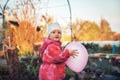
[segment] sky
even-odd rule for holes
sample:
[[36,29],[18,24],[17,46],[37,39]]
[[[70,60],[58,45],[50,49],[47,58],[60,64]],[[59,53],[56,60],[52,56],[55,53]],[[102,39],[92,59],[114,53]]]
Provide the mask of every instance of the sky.
[[[120,0],[75,0],[77,1],[73,0],[70,0],[72,8],[72,13],[74,16],[72,17],[79,17],[80,19],[87,20],[96,21],[94,22],[100,23],[101,18],[105,18],[110,24],[110,26],[113,32],[114,31],[119,32],[120,34],[120,4],[119,6]],[[77,10],[77,6],[79,6],[78,8]]]
[[[96,22],[96,23],[100,24],[101,18],[102,18],[106,19],[109,23],[112,31],[120,33],[120,4],[119,6],[120,0],[69,0],[71,9],[72,22],[73,22],[77,19],[87,20]],[[42,0],[42,4],[38,4],[38,6],[36,5],[38,9],[38,14],[45,14],[54,15],[55,19],[60,21],[63,23],[65,23],[70,20],[70,11],[67,0]],[[13,2],[9,2],[9,6],[14,5],[14,3]],[[2,5],[5,0],[0,0],[0,4]],[[40,7],[41,7],[43,8],[39,10]],[[9,1],[13,1],[15,0],[11,0]],[[37,1],[35,0],[34,0],[32,1]]]

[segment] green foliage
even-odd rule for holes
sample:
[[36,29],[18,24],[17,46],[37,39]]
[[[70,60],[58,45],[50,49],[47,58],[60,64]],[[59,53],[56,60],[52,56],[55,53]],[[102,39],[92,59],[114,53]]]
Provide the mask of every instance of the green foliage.
[[3,65],[1,66],[0,64],[0,71],[8,71],[8,66],[7,65]]
[[[109,54],[107,53],[112,53],[112,45],[110,44],[105,44],[103,47],[99,46],[99,44],[93,42],[89,43],[90,42],[86,43],[83,42],[82,44],[84,45],[87,50],[89,54],[100,53],[104,53]],[[116,46],[116,53],[120,53],[120,47],[118,46]]]
[[[88,66],[95,67],[102,70],[104,73],[104,74],[108,74],[112,75],[114,72],[113,68],[114,66],[112,64],[110,59],[106,59],[98,58],[95,60],[89,59],[88,64]],[[116,65],[116,67],[117,67],[117,66]]]
[[0,80],[2,80],[2,77],[0,75]]
[[29,80],[30,78],[34,80],[37,80],[38,76],[39,68],[40,66],[39,59],[31,58],[31,61],[30,59],[28,60],[21,61],[20,65],[21,69],[20,67],[21,71],[21,74],[24,80]]
[[108,50],[112,50],[112,46],[109,44],[107,44],[103,46],[103,50],[106,50],[104,51]]
[[66,70],[66,76],[72,77],[75,76],[75,73],[72,71],[67,67]]

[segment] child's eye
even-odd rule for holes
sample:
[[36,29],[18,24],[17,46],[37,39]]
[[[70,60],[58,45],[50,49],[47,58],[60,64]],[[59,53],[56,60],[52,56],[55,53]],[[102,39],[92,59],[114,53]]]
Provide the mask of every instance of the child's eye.
[[58,34],[61,34],[61,32],[58,32]]
[[56,33],[54,31],[51,33]]

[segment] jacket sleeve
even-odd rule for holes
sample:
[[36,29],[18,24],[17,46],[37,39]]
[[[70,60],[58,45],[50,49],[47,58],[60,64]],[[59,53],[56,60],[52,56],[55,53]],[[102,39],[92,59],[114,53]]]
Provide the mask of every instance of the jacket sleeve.
[[51,60],[49,60],[53,63],[57,64],[65,62],[69,57],[69,51],[67,49],[62,51],[58,46],[54,45],[49,45],[48,48],[48,55],[51,56]]

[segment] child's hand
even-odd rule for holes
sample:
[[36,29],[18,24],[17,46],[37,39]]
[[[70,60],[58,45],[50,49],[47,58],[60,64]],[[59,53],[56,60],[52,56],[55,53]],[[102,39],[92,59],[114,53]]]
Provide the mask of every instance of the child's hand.
[[69,50],[70,57],[71,56],[73,56],[75,59],[75,55],[76,57],[78,53],[77,50]]

